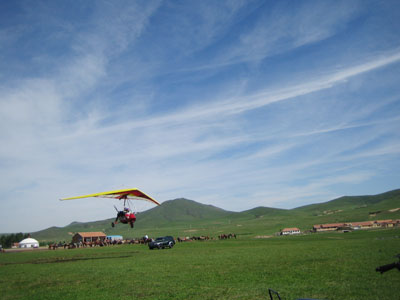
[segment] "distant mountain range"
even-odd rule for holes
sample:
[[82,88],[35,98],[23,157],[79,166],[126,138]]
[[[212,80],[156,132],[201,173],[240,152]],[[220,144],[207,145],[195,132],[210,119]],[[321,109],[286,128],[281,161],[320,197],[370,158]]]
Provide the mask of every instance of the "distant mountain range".
[[285,227],[297,227],[303,230],[311,229],[314,224],[334,222],[357,221],[384,219],[400,219],[400,189],[376,195],[360,196],[348,196],[321,203],[308,205],[288,210],[265,207],[259,207],[241,212],[227,211],[211,205],[206,205],[190,200],[182,198],[163,202],[162,205],[137,214],[137,221],[134,229],[120,223],[114,228],[110,227],[112,219],[84,223],[80,222],[74,222],[64,227],[53,227],[30,234],[40,241],[69,241],[75,232],[102,231],[109,235],[118,234],[127,238],[140,237],[147,233],[151,236],[167,235],[181,236],[204,235],[216,236],[221,233],[235,232],[239,235],[247,236],[271,234]]

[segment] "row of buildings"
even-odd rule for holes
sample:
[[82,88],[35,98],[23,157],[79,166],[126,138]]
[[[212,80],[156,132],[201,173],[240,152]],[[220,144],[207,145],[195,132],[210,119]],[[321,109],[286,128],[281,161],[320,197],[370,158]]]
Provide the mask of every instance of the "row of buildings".
[[365,221],[361,222],[348,222],[338,223],[322,224],[314,225],[313,227],[313,231],[316,232],[331,231],[351,229],[352,230],[364,229],[385,228],[392,228],[396,226],[400,226],[400,220],[395,220],[390,219],[386,220]]
[[[346,222],[338,223],[320,224],[314,225],[312,231],[315,232],[333,231],[342,230],[356,230],[363,229],[386,228],[392,228],[398,226],[400,227],[400,220],[395,220],[389,219],[387,220],[364,221],[362,222]],[[301,232],[299,228],[294,227],[292,228],[285,228],[280,231],[280,235],[289,235],[300,234]]]

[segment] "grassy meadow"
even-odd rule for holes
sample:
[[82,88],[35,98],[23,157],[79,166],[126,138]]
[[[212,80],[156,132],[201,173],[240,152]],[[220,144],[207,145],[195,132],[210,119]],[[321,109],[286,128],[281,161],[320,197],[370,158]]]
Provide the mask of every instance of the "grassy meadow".
[[394,269],[382,275],[374,270],[377,266],[390,263],[396,260],[393,256],[400,252],[400,229],[382,230],[358,231],[347,233],[325,233],[295,236],[282,236],[263,239],[256,239],[247,235],[239,235],[237,239],[202,241],[179,243],[173,249],[149,250],[145,245],[123,245],[99,248],[78,249],[47,251],[30,251],[18,253],[0,253],[0,299],[203,299],[268,299],[268,287],[279,291],[283,299],[309,298],[328,299],[400,299],[400,272]]

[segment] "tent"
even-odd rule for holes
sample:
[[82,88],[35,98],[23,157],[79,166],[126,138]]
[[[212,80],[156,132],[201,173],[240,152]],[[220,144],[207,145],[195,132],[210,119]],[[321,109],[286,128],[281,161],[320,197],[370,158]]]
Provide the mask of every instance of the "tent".
[[111,235],[106,237],[107,239],[107,240],[111,241],[118,240],[116,241],[120,240],[123,240],[123,236],[119,235]]
[[36,240],[31,238],[27,238],[19,242],[19,247],[22,248],[38,248],[39,246],[39,242]]

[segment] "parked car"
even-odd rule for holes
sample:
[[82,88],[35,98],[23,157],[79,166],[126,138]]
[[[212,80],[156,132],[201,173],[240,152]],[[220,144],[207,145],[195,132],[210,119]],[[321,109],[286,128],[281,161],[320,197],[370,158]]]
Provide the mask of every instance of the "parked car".
[[164,237],[159,237],[157,238],[153,241],[148,244],[150,250],[157,248],[158,249],[171,248],[175,245],[175,241],[173,237],[171,236],[166,236]]

